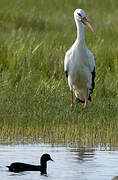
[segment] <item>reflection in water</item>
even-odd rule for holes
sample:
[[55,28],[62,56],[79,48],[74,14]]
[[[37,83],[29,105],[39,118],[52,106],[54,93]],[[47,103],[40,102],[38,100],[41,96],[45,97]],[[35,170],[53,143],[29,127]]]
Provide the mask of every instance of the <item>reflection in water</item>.
[[111,180],[118,180],[118,176],[116,176]]
[[77,155],[76,159],[78,159],[80,161],[88,161],[92,159],[94,157],[95,153],[95,149],[93,148],[84,148],[86,147],[82,148],[70,149],[71,152],[77,152],[78,157]]
[[[78,148],[59,146],[53,146],[46,144],[32,144],[30,145],[13,145],[5,146],[1,145],[0,148],[0,169],[1,179],[4,180],[8,179],[9,180],[30,180],[28,179],[37,180],[42,180],[46,178],[46,179],[51,180],[85,180],[117,180],[115,176],[117,176],[118,174],[117,166],[118,168],[118,162],[116,158],[118,155],[118,151],[113,148],[109,149],[101,148],[94,148],[82,147]],[[41,177],[40,172],[28,172],[16,173],[12,173],[7,170],[6,166],[13,162],[18,161],[19,161],[32,164],[39,164],[39,162],[40,156],[44,153],[49,153],[54,160],[54,162],[48,162],[48,177],[42,176]]]

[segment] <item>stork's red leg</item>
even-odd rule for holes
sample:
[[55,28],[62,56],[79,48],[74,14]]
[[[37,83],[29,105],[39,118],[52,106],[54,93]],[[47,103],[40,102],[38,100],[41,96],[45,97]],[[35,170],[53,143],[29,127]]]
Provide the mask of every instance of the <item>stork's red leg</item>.
[[88,87],[86,90],[85,100],[84,107],[86,108],[88,105]]
[[70,90],[71,94],[71,100],[70,98],[71,102],[70,107],[72,108],[74,106],[73,99],[73,89]]

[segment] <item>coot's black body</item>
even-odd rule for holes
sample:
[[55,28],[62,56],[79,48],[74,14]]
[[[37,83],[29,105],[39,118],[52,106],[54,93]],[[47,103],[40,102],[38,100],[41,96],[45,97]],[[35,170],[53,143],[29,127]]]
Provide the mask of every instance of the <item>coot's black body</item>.
[[18,162],[13,163],[9,166],[7,166],[9,169],[9,171],[19,173],[17,172],[28,171],[40,171],[42,175],[45,174],[47,174],[47,161],[51,160],[52,161],[53,161],[50,156],[49,154],[43,154],[41,157],[40,161],[41,165],[34,165]]

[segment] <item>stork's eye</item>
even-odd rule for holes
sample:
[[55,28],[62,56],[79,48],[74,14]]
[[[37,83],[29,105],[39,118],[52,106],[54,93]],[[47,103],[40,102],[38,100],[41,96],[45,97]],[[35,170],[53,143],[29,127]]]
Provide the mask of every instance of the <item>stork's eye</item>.
[[80,13],[76,13],[81,17],[82,15]]

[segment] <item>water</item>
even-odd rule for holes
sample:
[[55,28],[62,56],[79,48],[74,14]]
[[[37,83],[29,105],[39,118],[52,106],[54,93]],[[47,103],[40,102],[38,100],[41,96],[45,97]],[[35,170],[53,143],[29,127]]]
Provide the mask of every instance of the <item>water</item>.
[[[53,146],[45,144],[32,144],[28,145],[0,145],[0,180],[55,180],[110,180],[114,177],[118,175],[118,149],[112,148],[99,148],[101,147],[95,148],[75,148],[59,146]],[[9,165],[10,165],[10,163],[17,161],[34,164],[39,164],[39,160],[40,156],[44,153],[49,153],[54,161],[54,162],[49,161],[48,164],[48,168],[47,170],[48,176],[42,176],[41,177],[40,172],[29,172],[15,173],[9,172],[7,168],[4,166]]]

